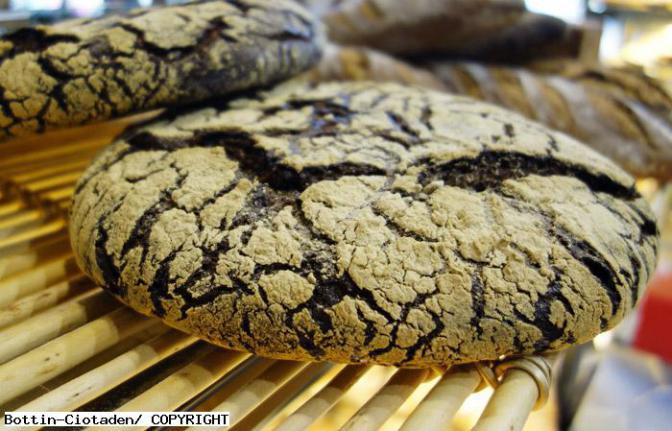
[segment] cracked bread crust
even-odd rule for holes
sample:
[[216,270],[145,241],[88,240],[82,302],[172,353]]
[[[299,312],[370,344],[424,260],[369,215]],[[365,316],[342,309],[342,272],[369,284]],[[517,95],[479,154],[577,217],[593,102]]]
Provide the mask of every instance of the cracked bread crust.
[[647,203],[636,193],[632,179],[611,162],[573,140],[507,111],[466,98],[394,84],[358,82],[313,85],[292,81],[260,96],[164,117],[126,132],[100,155],[79,181],[71,214],[71,239],[79,265],[91,276],[132,308],[214,343],[275,358],[361,362],[418,367],[463,363],[509,355],[556,350],[587,340],[618,323],[637,300],[655,266],[659,232]]
[[259,0],[197,1],[188,5],[135,11],[126,16],[112,16],[96,20],[74,20],[55,25],[24,29],[0,39],[0,137],[19,136],[61,126],[70,126],[164,106],[181,105],[257,86],[264,86],[292,76],[308,68],[319,59],[321,37],[311,14],[290,0],[267,1]]

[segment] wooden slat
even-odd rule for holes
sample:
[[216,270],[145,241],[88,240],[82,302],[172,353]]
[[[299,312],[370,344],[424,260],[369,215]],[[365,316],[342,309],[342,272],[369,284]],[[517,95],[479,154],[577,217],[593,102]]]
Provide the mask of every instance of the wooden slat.
[[58,202],[71,198],[75,189],[74,184],[63,187],[38,193],[35,196],[38,201],[43,202],[45,201]]
[[57,206],[59,210],[65,213],[67,213],[67,212],[71,205],[72,201],[73,200],[65,200],[57,203]]
[[0,364],[1,364],[40,345],[87,323],[119,305],[113,301],[99,288],[93,291],[86,292],[67,302],[52,308],[29,319],[6,328],[0,332]]
[[90,279],[82,274],[78,274],[62,282],[58,283],[32,295],[29,295],[10,304],[4,308],[0,308],[0,329],[19,322],[37,313],[61,303],[63,300],[72,298],[94,288],[94,284]]
[[241,421],[237,421],[232,427],[232,431],[241,431],[246,430],[257,431],[261,431],[265,429],[266,425],[272,423],[277,415],[281,413],[285,407],[295,399],[303,397],[303,392],[309,390],[311,386],[322,378],[325,374],[330,372],[335,365],[331,363],[310,363],[266,398],[249,414],[244,417]]
[[[21,154],[18,156],[0,158],[0,169],[9,169],[24,166],[31,163],[45,162],[61,157],[82,154],[91,154],[104,145],[110,142],[109,137],[96,138],[50,147],[38,152],[33,151]],[[7,147],[3,145],[3,152]]]
[[472,431],[498,431],[502,430],[513,431],[521,431],[537,400],[538,390],[535,382],[526,372],[516,369],[512,369],[506,374],[502,383],[494,393]]
[[50,178],[55,175],[71,172],[77,172],[81,173],[91,162],[90,158],[85,155],[84,156],[71,159],[72,160],[60,161],[56,165],[50,164],[41,168],[26,170],[24,169],[13,175],[4,177],[18,186],[22,186],[33,181]]
[[23,209],[27,208],[27,203],[23,199],[17,198],[4,202],[0,202],[0,217],[5,217],[13,214]]
[[12,233],[19,228],[24,227],[44,219],[45,215],[44,211],[40,209],[27,209],[11,215],[0,220],[0,236],[5,237]]
[[97,397],[112,388],[136,375],[160,361],[184,349],[198,340],[194,337],[167,328],[165,333],[137,346],[106,363],[70,381],[42,396],[14,410],[17,411],[70,411]]
[[428,376],[429,370],[409,369],[402,369],[397,371],[387,384],[354,415],[341,429],[344,431],[374,431],[379,429],[385,422],[403,403],[424,380]]
[[81,170],[77,170],[58,174],[26,183],[21,186],[22,190],[29,193],[36,193],[65,186],[72,185],[76,182],[81,175]]
[[473,367],[458,367],[454,370],[451,370],[444,375],[402,425],[399,431],[442,431],[449,428],[453,418],[468,396],[473,393],[481,381],[481,377]]
[[7,278],[0,282],[0,307],[4,307],[16,300],[27,295],[32,294],[66,278],[79,272],[71,253],[68,252],[63,255],[46,262],[32,269],[15,274]]
[[32,246],[17,249],[3,257],[0,257],[0,281],[11,275],[28,270],[47,260],[69,253],[70,247],[69,238],[64,234],[48,237],[43,241],[37,243]]
[[221,378],[188,402],[180,406],[178,410],[185,411],[210,411],[224,399],[247,382],[259,375],[272,365],[278,361],[251,355],[250,355],[233,370]]
[[[6,190],[13,191],[12,185],[20,185],[22,177],[32,178],[49,176],[58,171],[63,167],[73,163],[78,163],[84,166],[88,165],[95,155],[99,150],[99,148],[92,148],[88,150],[84,149],[79,151],[75,151],[55,157],[21,163],[17,163],[11,166],[7,166],[3,168],[2,175],[0,179],[0,183],[4,183],[4,186],[9,186]],[[16,177],[19,181],[15,182]]]
[[158,384],[118,408],[117,411],[170,411],[175,409],[215,382],[243,361],[249,354],[221,349],[213,347],[210,353],[197,359],[177,372],[171,375]]
[[241,420],[262,402],[286,382],[297,374],[309,364],[304,362],[286,361],[279,361],[259,376],[249,382],[231,395],[223,402],[216,406],[212,411],[223,411],[230,412],[231,416]]
[[32,241],[38,240],[53,234],[64,231],[67,225],[65,219],[61,218],[57,218],[34,229],[14,235],[8,238],[0,239],[0,258],[4,255],[3,250],[27,244]]
[[56,147],[60,147],[72,143],[77,143],[89,140],[93,137],[101,139],[113,137],[130,124],[149,118],[157,113],[155,110],[152,114],[142,114],[106,122],[70,128],[51,131],[47,133],[17,138],[2,143],[5,157],[22,157],[28,148],[35,152],[41,152]]
[[123,339],[156,323],[156,321],[143,317],[124,307],[59,337],[28,352],[0,366],[0,405],[14,398],[72,368],[113,345]]
[[330,410],[333,406],[350,388],[355,383],[361,378],[368,369],[368,367],[363,365],[354,365],[346,367],[332,380],[314,396],[276,427],[276,431],[297,431],[306,429]]

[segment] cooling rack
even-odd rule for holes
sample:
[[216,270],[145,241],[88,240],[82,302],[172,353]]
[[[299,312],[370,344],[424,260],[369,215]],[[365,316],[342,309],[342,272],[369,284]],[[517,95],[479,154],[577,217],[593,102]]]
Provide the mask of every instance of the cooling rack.
[[[144,119],[148,115],[16,140],[2,145],[0,159],[0,412],[10,411],[230,411],[233,430],[299,430],[326,426],[348,430],[390,429],[390,417],[399,417],[401,405],[406,406],[400,422],[401,430],[448,430],[458,409],[470,395],[488,385],[496,387],[473,430],[480,431],[521,430],[531,411],[546,401],[551,376],[550,359],[541,357],[520,358],[500,364],[477,364],[445,370],[398,369],[370,366],[272,360],[218,348],[136,313],[114,300],[82,273],[75,264],[67,234],[67,213],[75,182],[97,151],[130,123]],[[337,423],[323,420],[358,386],[372,387],[355,411]],[[409,409],[409,400],[418,396],[418,387],[424,388],[422,395]]]

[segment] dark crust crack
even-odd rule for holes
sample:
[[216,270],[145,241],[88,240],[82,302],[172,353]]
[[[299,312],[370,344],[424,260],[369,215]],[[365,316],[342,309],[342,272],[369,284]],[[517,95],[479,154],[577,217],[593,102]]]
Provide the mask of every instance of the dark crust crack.
[[[626,187],[603,174],[596,174],[589,171],[584,167],[561,161],[551,156],[532,156],[512,151],[483,151],[476,157],[467,157],[454,160],[447,163],[434,166],[420,175],[419,182],[425,185],[436,179],[440,179],[446,184],[453,186],[481,191],[499,188],[505,181],[523,178],[531,175],[546,176],[567,176],[582,180],[594,193],[606,193],[621,199],[632,200],[640,198],[633,186]],[[420,161],[425,165],[429,161]]]

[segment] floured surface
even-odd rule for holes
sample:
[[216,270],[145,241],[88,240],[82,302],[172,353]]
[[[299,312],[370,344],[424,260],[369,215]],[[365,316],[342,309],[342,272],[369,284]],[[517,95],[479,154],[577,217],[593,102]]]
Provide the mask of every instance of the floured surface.
[[170,324],[224,346],[274,357],[424,366],[492,359],[502,355],[559,349],[586,340],[618,323],[637,299],[654,267],[658,236],[648,205],[634,191],[632,179],[604,158],[572,140],[513,114],[469,99],[391,84],[345,83],[312,87],[290,83],[257,100],[242,100],[154,122],[130,131],[101,154],[79,183],[71,216],[71,238],[81,268],[136,310],[161,317]]
[[0,137],[19,136],[56,127],[74,125],[163,106],[182,105],[207,98],[257,86],[263,86],[289,77],[307,68],[319,59],[320,38],[311,15],[292,1],[237,0],[233,1],[202,1],[188,5],[136,11],[127,16],[112,16],[96,20],[74,20],[55,25],[25,29],[0,39]]

